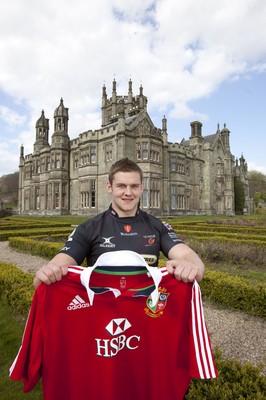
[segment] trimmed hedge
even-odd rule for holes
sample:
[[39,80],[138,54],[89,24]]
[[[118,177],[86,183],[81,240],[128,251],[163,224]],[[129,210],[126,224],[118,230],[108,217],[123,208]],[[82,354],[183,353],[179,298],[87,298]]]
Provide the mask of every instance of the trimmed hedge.
[[43,228],[48,229],[57,227],[58,228],[67,228],[71,229],[68,223],[48,223],[34,222],[36,223],[30,222],[22,222],[24,223],[19,222],[15,224],[13,223],[15,222],[6,223],[2,224],[0,221],[0,231],[9,231],[26,229],[27,230],[32,229]]
[[0,297],[15,310],[21,314],[25,317],[27,316],[31,303],[34,291],[33,282],[33,278],[32,274],[25,273],[15,266],[11,264],[2,262],[0,260]]
[[224,272],[210,271],[206,270],[204,278],[200,283],[202,294],[203,296],[211,301],[233,309],[247,313],[251,315],[266,319],[266,289],[265,285],[261,284],[254,286],[244,279],[236,276],[232,276]]
[[218,379],[205,380],[193,379],[192,383],[184,400],[265,400],[266,388],[266,377],[261,374],[262,366],[256,367],[253,366],[249,363],[243,364],[239,361],[235,359],[224,359],[220,350],[217,348],[214,353],[215,360],[219,374]]
[[251,269],[257,266],[261,266],[263,271],[264,270],[266,255],[266,246],[261,242],[241,241],[229,239],[225,239],[217,240],[217,238],[213,239],[206,239],[208,238],[199,239],[194,237],[186,238],[186,243],[206,262],[208,261],[212,263],[222,262],[231,265],[237,265],[241,268],[242,266],[249,265]]
[[266,228],[262,227],[252,226],[237,226],[233,225],[203,224],[194,224],[182,223],[180,224],[170,224],[177,232],[180,231],[186,230],[191,231],[196,231],[219,232],[230,233],[234,234],[236,233],[241,234],[264,235],[266,234]]
[[213,235],[209,236],[201,236],[201,235],[197,233],[196,235],[188,235],[189,238],[202,241],[204,240],[207,241],[217,241],[225,243],[229,243],[242,244],[240,243],[246,244],[250,244],[254,246],[265,246],[266,244],[265,238],[263,241],[255,239],[252,237],[248,239],[249,238],[230,238],[224,237],[217,235],[218,236]]
[[182,230],[178,231],[178,229],[175,229],[175,230],[179,236],[184,236],[201,238],[214,239],[225,239],[245,241],[260,242],[263,244],[266,244],[266,237],[265,235],[261,235],[253,234],[252,236],[249,234],[246,235],[242,233],[226,232],[211,231],[189,230]]
[[[9,238],[9,243],[10,247],[16,248],[18,250],[25,253],[29,253],[32,255],[37,255],[48,259],[52,259],[63,247],[63,243],[51,242],[44,241],[38,240],[34,240],[31,238],[17,237]],[[67,239],[67,234],[66,237]]]
[[40,235],[40,234],[44,235],[48,235],[54,233],[62,233],[66,235],[66,237],[73,231],[73,227],[65,226],[67,227],[59,227],[61,228],[55,227],[42,227],[37,229],[35,228],[30,229],[30,228],[26,229],[16,230],[5,230],[1,232],[0,233],[0,241],[5,241],[9,240],[10,237],[19,236],[23,237],[28,236],[26,237]]

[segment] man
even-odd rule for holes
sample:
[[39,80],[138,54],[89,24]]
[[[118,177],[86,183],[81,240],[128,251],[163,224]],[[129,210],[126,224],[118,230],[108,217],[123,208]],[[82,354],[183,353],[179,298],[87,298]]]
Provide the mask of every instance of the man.
[[200,281],[203,276],[205,267],[198,255],[188,246],[181,241],[169,225],[163,223],[159,220],[143,211],[139,207],[140,199],[143,192],[143,172],[137,164],[127,158],[118,161],[111,166],[106,190],[111,194],[111,204],[108,210],[78,226],[76,230],[71,234],[62,250],[49,262],[38,270],[34,279],[34,287],[36,288],[43,282],[48,285],[59,280],[67,274],[69,266],[81,264],[86,257],[88,266],[92,266],[100,255],[108,251],[125,250],[131,250],[141,254],[148,264],[152,266],[157,266],[161,250],[168,259],[166,266],[169,273],[174,275],[176,279],[185,282]]

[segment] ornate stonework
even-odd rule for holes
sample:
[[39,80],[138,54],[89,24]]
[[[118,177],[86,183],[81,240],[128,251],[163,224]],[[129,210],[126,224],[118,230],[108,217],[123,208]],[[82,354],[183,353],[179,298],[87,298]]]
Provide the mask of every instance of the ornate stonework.
[[49,120],[45,118],[44,110],[36,123],[36,138],[33,148],[33,154],[25,155],[21,146],[19,172],[19,210],[21,214],[38,214],[42,215],[63,214],[84,214],[92,216],[105,210],[109,205],[110,201],[105,188],[109,169],[112,163],[126,156],[138,163],[144,172],[144,190],[141,207],[155,215],[162,216],[170,216],[204,214],[211,214],[234,215],[234,176],[239,177],[244,185],[246,198],[246,209],[249,213],[247,170],[247,165],[243,157],[238,160],[231,154],[229,138],[230,133],[225,124],[221,131],[218,125],[216,133],[203,137],[202,132],[202,124],[197,121],[191,122],[191,134],[188,140],[183,139],[180,144],[168,142],[167,119],[163,118],[161,128],[155,127],[147,111],[147,97],[143,95],[142,85],[137,96],[133,96],[131,79],[128,86],[128,96],[119,96],[116,92],[116,83],[114,79],[112,91],[112,95],[108,100],[105,85],[102,91],[102,125],[99,129],[82,132],[77,138],[70,140],[68,133],[68,110],[61,101],[54,113],[54,131],[49,145]]

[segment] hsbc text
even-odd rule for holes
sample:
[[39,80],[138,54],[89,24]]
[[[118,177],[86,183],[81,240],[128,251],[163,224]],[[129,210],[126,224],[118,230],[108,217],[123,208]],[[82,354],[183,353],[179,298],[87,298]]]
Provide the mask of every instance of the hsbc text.
[[111,339],[95,339],[96,341],[97,353],[98,356],[107,357],[113,357],[117,355],[122,349],[126,348],[130,350],[134,350],[138,348],[138,344],[140,341],[140,336],[138,336],[134,335],[127,338],[124,334],[119,336]]

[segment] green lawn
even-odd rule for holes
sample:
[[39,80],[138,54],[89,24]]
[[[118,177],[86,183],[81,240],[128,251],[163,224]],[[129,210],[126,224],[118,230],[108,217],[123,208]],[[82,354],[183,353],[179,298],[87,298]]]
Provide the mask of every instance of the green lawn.
[[26,394],[22,393],[22,382],[14,382],[9,377],[9,369],[15,357],[20,346],[21,338],[23,333],[25,322],[22,318],[14,314],[13,310],[3,302],[0,300],[0,400],[41,400],[42,398],[40,385],[30,393]]

